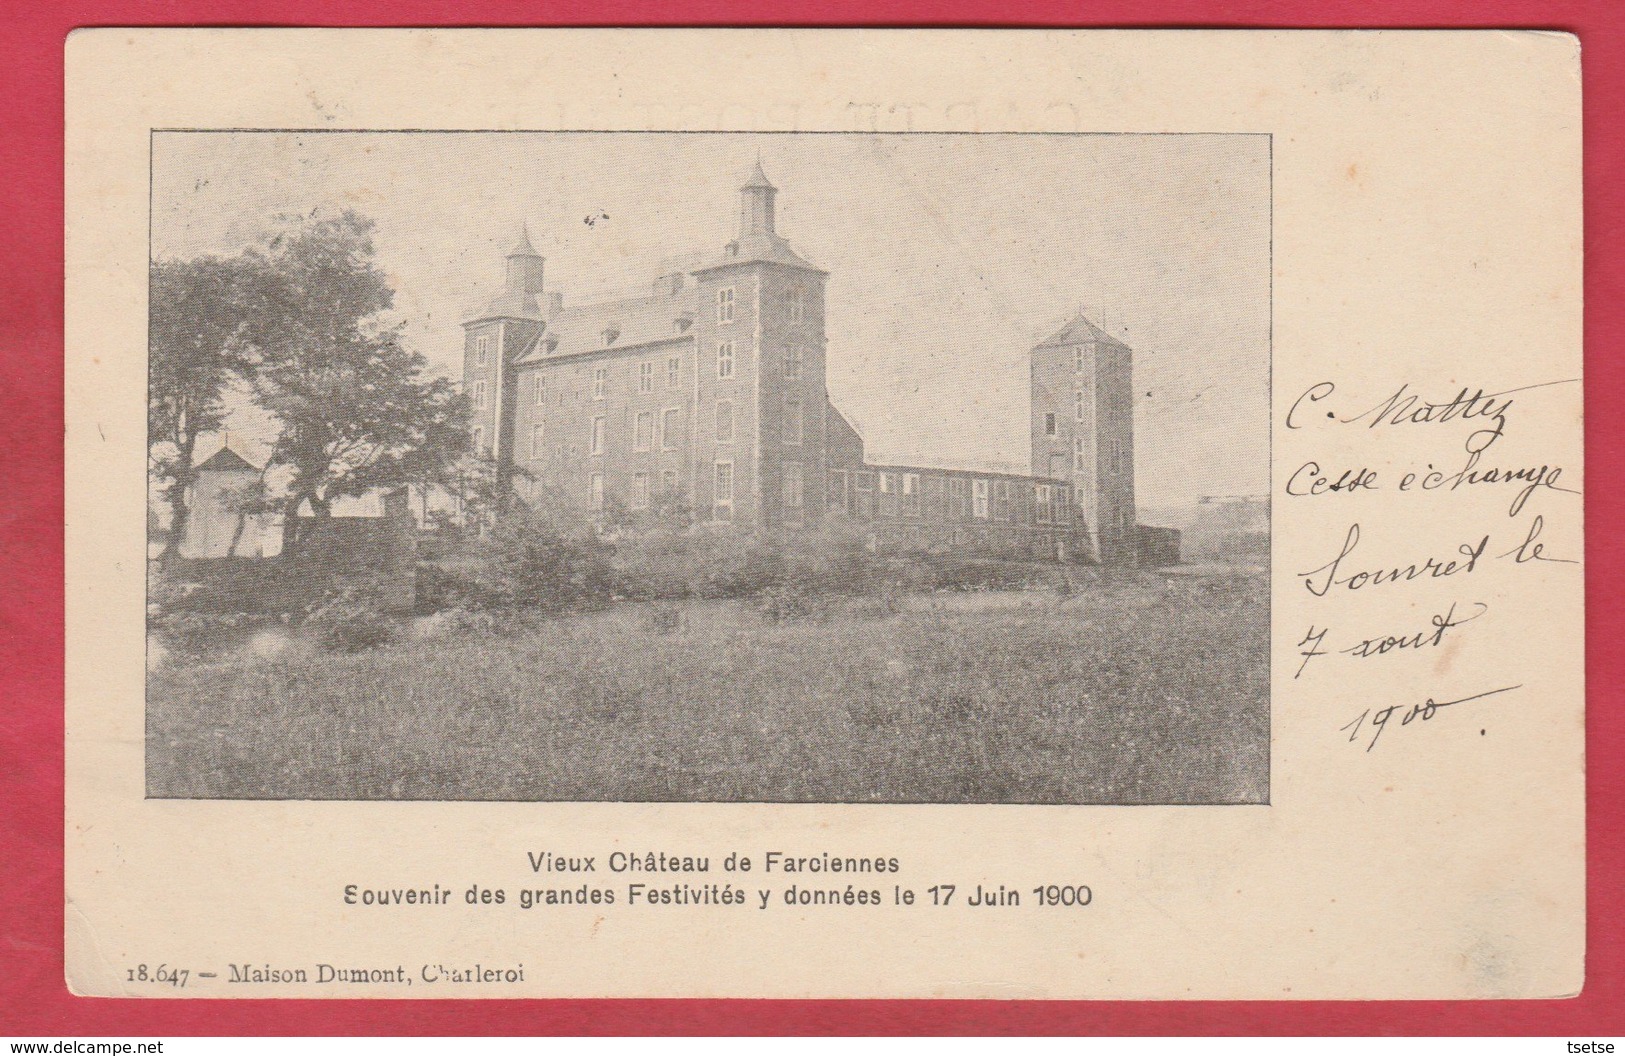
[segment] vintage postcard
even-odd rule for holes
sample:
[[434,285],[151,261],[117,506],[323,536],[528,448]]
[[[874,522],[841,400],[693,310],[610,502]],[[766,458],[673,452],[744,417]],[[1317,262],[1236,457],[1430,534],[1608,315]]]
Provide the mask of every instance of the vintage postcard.
[[81,995],[189,997],[1562,998],[1585,982],[1579,52],[1572,36],[1542,32],[434,31],[105,29],[67,42],[68,985]]

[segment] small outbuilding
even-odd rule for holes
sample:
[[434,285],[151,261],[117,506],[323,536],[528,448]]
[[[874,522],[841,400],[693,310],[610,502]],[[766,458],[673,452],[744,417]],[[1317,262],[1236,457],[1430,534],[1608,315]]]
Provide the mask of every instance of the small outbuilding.
[[189,559],[209,559],[264,556],[264,542],[270,522],[270,516],[254,510],[261,488],[262,471],[227,446],[196,467],[196,477],[188,501],[189,515],[179,549],[180,556]]

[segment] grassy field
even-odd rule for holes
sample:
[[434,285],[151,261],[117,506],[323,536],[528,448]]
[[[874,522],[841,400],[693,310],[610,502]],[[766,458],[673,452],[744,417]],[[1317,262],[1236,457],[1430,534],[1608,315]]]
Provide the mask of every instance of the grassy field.
[[699,801],[1134,803],[1264,802],[1268,794],[1268,596],[1261,575],[1166,580],[1140,576],[1105,582],[1068,598],[1045,591],[908,597],[895,610],[873,601],[842,601],[826,621],[772,625],[743,602],[687,602],[675,630],[638,603],[553,620],[510,636],[459,634],[406,640],[365,654],[340,656],[260,643],[217,662],[157,667],[148,678],[147,791],[154,797],[240,798]]

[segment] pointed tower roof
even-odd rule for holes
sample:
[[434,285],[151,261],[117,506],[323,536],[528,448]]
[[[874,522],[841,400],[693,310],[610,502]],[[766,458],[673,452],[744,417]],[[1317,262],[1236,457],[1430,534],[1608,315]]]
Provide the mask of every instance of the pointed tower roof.
[[777,189],[768,179],[764,171],[760,157],[759,156],[747,181],[740,189],[745,190],[758,188],[777,191]]
[[1070,346],[1094,342],[1110,344],[1127,348],[1125,343],[1096,326],[1081,311],[1059,331],[1035,347],[1040,348]]
[[228,447],[223,447],[207,460],[195,467],[198,472],[259,472],[259,468],[254,466]]
[[778,189],[767,179],[759,156],[746,183],[740,187],[740,228],[738,237],[725,246],[721,261],[693,270],[696,275],[737,265],[755,263],[774,263],[825,274],[794,251],[786,240],[776,232],[774,200]]
[[543,315],[537,295],[541,288],[541,275],[544,258],[535,251],[529,238],[528,225],[522,223],[516,244],[504,255],[507,262],[504,287],[482,311],[475,312],[463,321],[463,326],[494,319],[516,319],[541,322]]
[[532,246],[528,236],[528,225],[522,223],[518,241],[511,250],[507,253],[507,257],[532,257],[539,256]]

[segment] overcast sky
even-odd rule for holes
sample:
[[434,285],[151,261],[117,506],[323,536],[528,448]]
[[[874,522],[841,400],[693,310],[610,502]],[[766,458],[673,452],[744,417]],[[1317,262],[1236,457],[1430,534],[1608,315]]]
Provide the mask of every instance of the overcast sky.
[[[778,229],[803,256],[828,272],[827,323],[831,398],[861,427],[871,461],[1026,470],[1030,456],[1027,356],[1031,346],[1064,324],[1080,308],[1135,349],[1138,502],[1147,507],[1184,504],[1203,494],[1263,494],[1268,490],[1269,142],[1261,136],[1139,136],[360,133],[159,133],[154,138],[153,252],[163,257],[238,252],[277,214],[349,206],[376,220],[378,260],[392,278],[411,342],[444,373],[460,370],[461,320],[500,288],[504,255],[523,221],[546,264],[546,284],[573,304],[646,288],[656,274],[709,261],[734,234],[738,188],[758,156],[778,189]],[[257,447],[264,428],[245,416],[233,424],[233,444]]]

